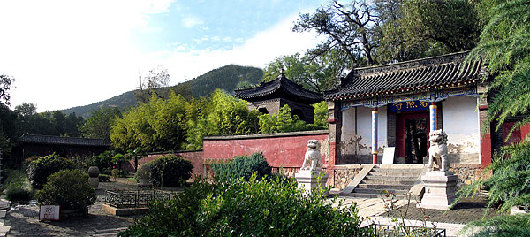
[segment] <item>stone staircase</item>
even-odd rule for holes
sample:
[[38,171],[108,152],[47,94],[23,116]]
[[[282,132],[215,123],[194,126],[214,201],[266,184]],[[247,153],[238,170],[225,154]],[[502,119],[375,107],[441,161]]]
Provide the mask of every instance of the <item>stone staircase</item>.
[[420,176],[425,170],[423,165],[410,165],[400,166],[397,165],[393,166],[381,166],[372,168],[348,196],[368,198],[376,198],[383,195],[384,191],[391,192],[399,198],[404,198],[414,185],[420,183]]

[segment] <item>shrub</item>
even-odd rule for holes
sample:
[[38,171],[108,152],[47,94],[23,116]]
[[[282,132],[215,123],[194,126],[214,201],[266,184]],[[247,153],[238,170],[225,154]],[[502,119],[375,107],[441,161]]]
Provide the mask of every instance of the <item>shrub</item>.
[[49,177],[48,181],[41,190],[36,193],[37,201],[42,204],[47,205],[60,205],[62,210],[77,210],[87,212],[87,207],[95,202],[96,198],[95,189],[88,183],[88,176],[86,173],[76,170],[64,170],[53,174]]
[[10,186],[8,187],[7,187],[5,192],[6,196],[6,199],[12,202],[24,203],[28,203],[33,197],[33,195],[31,191],[25,188],[18,186]]
[[190,178],[192,172],[193,166],[191,162],[180,157],[173,155],[166,155],[158,158],[148,163],[151,168],[151,181],[153,185],[158,186],[174,187],[178,186],[186,180]]
[[147,163],[138,167],[138,169],[134,176],[134,179],[139,183],[141,183],[143,181],[150,181],[151,177],[151,164],[153,163]]
[[33,186],[36,188],[40,188],[46,183],[48,176],[56,172],[63,170],[70,169],[74,169],[75,167],[74,163],[67,159],[53,154],[52,155],[41,157],[36,160],[32,161],[29,165],[27,169],[28,178]]
[[241,177],[245,178],[247,180],[256,172],[258,178],[271,174],[271,168],[264,156],[260,153],[253,153],[250,157],[244,156],[240,156],[236,157],[227,164],[213,164],[212,167],[213,170],[216,174],[216,178],[220,181],[228,181],[232,179],[237,179]]
[[530,236],[530,214],[517,214],[519,215],[507,216],[500,216],[494,217],[490,219],[485,220],[481,220],[469,223],[465,228],[464,231],[470,228],[479,226],[483,227],[478,231],[471,231],[474,233],[470,236],[476,237],[483,236],[501,237],[526,236]]
[[91,161],[90,164],[98,167],[101,173],[103,173],[110,174],[113,167],[116,163],[113,161],[115,161],[114,157],[121,154],[117,153],[113,150],[108,150],[96,156],[93,156]]
[[109,182],[110,180],[110,175],[104,174],[99,174],[98,178],[100,182]]
[[[359,227],[362,220],[358,216],[355,206],[342,207],[340,203],[328,202],[322,193],[317,193],[305,196],[294,181],[286,182],[279,180],[263,179],[259,180],[254,176],[247,181],[242,178],[230,183],[209,184],[201,181],[196,182],[182,193],[167,202],[156,202],[151,206],[148,214],[137,221],[124,232],[121,236],[358,236],[370,230]],[[339,208],[332,208],[335,203]]]
[[4,184],[5,186],[5,190],[6,198],[12,202],[26,203],[30,201],[33,197],[33,190],[26,175],[23,171],[15,170],[6,170],[7,178]]
[[489,189],[488,206],[500,206],[500,211],[508,211],[512,206],[519,205],[523,205],[530,206],[530,141],[522,141],[522,142],[503,147],[500,152],[496,154],[494,162],[486,168],[485,173],[493,173],[489,178],[477,181],[471,185],[465,187],[458,192],[460,197],[466,197],[471,196],[479,192],[481,188]]

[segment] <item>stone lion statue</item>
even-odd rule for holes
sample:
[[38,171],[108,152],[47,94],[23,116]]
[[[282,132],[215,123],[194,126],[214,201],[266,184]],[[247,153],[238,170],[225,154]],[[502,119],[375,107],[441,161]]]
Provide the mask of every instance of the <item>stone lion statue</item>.
[[447,135],[443,130],[435,130],[431,132],[430,131],[429,136],[430,146],[428,150],[428,167],[427,165],[429,171],[448,171],[448,164]]
[[307,146],[307,150],[303,164],[300,170],[305,170],[309,171],[320,170],[322,169],[322,159],[320,151],[320,142],[316,140],[308,140]]

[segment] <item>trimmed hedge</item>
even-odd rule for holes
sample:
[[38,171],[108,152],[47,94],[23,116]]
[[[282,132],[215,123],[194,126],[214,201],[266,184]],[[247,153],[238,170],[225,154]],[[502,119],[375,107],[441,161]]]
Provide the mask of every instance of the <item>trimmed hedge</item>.
[[36,197],[38,202],[45,205],[60,205],[62,210],[79,210],[85,212],[88,210],[88,206],[93,204],[96,200],[96,194],[94,188],[88,183],[88,176],[86,173],[76,170],[64,170],[55,173],[50,176],[47,183],[44,185],[43,189],[36,193]]
[[52,154],[52,155],[41,157],[31,162],[28,166],[27,170],[28,178],[33,186],[36,188],[42,188],[45,183],[47,182],[48,176],[56,172],[63,170],[70,170],[75,168],[75,164],[71,161],[65,158],[57,156],[56,154]]
[[193,166],[191,162],[181,157],[174,155],[166,155],[158,158],[148,163],[151,168],[151,175],[150,179],[153,185],[157,186],[172,187],[178,187],[191,177],[192,175]]
[[212,168],[215,173],[218,180],[223,182],[235,179],[242,177],[246,180],[249,180],[252,175],[256,173],[258,179],[271,174],[271,168],[263,154],[259,152],[253,154],[249,157],[245,156],[238,156],[233,158],[229,163],[223,164],[212,164]]

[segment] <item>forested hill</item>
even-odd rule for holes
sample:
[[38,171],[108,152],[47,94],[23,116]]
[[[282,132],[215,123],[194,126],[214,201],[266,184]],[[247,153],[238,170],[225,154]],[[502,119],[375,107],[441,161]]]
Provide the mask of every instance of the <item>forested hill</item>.
[[[231,93],[240,85],[248,86],[257,84],[263,78],[263,71],[258,68],[246,66],[232,65],[226,65],[206,73],[194,79],[178,84],[176,86],[160,89],[164,90],[172,89],[186,97],[191,96],[196,97],[205,96],[213,92],[216,88],[220,88]],[[64,113],[69,114],[74,112],[79,116],[86,118],[90,117],[93,111],[106,106],[112,107],[116,107],[123,111],[130,107],[134,106],[138,103],[134,95],[136,91],[129,91],[122,94],[103,101],[82,106],[79,106],[64,110]],[[159,94],[168,94],[163,92]]]
[[237,88],[238,84],[243,85],[254,85],[260,82],[263,76],[263,71],[258,68],[245,66],[231,65],[227,65],[220,68],[215,69],[196,78],[177,85],[176,91],[179,91],[177,87],[185,87],[189,86],[194,97],[207,96],[217,88],[220,88],[231,93]]

